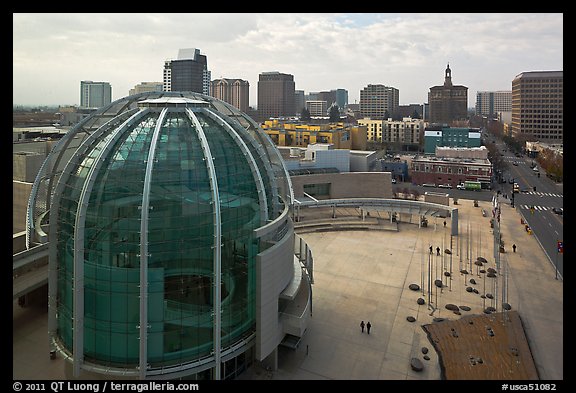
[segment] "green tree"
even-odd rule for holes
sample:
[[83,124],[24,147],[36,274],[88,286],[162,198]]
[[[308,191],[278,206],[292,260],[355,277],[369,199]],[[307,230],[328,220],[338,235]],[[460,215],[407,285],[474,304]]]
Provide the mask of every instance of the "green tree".
[[311,118],[309,110],[307,108],[303,108],[301,113],[300,120],[303,121],[310,121]]
[[329,121],[332,122],[338,122],[340,118],[340,111],[338,105],[334,104],[329,108]]

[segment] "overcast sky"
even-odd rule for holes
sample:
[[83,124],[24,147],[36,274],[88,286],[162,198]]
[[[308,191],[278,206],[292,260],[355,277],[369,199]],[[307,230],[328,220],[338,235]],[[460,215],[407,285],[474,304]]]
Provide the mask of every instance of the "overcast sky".
[[250,104],[256,107],[258,75],[263,72],[277,71],[294,75],[296,89],[307,93],[342,88],[348,90],[349,103],[359,102],[360,91],[369,84],[381,84],[399,89],[400,105],[426,102],[430,87],[443,84],[446,65],[450,64],[453,84],[468,86],[468,107],[474,107],[477,91],[511,90],[511,81],[521,72],[547,70],[552,71],[563,70],[563,14],[502,13],[486,14],[345,14],[290,14],[286,13],[268,14],[143,14],[68,14],[13,14],[13,103],[25,105],[80,105],[80,80],[105,81],[111,83],[113,100],[127,96],[131,88],[144,81],[162,81],[164,61],[177,58],[179,48],[198,48],[207,58],[212,78],[240,78],[250,82]]

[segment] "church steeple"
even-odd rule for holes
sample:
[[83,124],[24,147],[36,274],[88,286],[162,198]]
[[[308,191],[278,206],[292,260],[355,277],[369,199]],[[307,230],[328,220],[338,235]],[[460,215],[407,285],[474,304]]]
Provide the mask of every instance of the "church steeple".
[[451,75],[451,70],[448,62],[445,72],[445,79],[444,86],[452,86]]

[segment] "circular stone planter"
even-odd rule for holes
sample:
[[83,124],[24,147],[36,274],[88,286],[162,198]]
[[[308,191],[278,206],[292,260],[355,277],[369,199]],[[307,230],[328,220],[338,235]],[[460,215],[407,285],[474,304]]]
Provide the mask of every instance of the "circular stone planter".
[[410,363],[412,370],[419,372],[423,370],[424,367],[422,362],[417,358],[412,358],[410,361]]

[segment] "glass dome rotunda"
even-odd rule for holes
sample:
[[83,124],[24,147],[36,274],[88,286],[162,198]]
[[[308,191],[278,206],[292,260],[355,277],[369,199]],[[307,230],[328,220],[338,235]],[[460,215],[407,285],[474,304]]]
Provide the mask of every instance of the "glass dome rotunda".
[[[49,239],[49,329],[54,347],[71,360],[75,376],[81,371],[145,378],[201,372],[245,351],[256,330],[256,258],[269,244],[260,234],[263,228],[283,217],[292,201],[290,181],[277,149],[254,121],[230,105],[211,97],[195,93],[156,92],[134,95],[116,101],[86,118],[61,139],[46,160],[34,185],[29,205],[27,237],[29,244]],[[288,228],[284,224],[267,237],[282,237]]]

